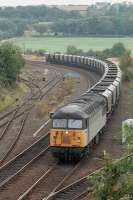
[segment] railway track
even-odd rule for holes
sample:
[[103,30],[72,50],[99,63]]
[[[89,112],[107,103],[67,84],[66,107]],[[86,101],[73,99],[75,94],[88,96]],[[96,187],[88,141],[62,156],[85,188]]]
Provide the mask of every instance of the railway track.
[[[18,199],[21,194],[25,192],[28,188],[30,188],[32,184],[38,180],[42,175],[46,173],[48,169],[55,165],[55,163],[52,158],[48,160],[46,158],[48,157],[49,153],[48,148],[46,148],[39,154],[22,169],[16,175],[0,188],[0,199],[6,199],[6,195],[8,194],[9,195],[13,190],[14,192],[11,198],[9,199]],[[23,184],[23,188],[22,186]]]
[[12,117],[11,118],[8,122],[5,128],[2,132],[0,136],[0,140],[2,140],[2,139],[6,133],[10,126],[16,115],[18,111],[18,109],[15,109]]
[[[55,161],[48,161],[48,159],[49,147],[47,143],[48,141],[48,135],[45,136],[45,137],[40,140],[24,152],[8,163],[0,169],[0,199],[2,199],[6,197],[2,195],[4,191],[10,193],[14,187],[18,187],[14,192],[11,199],[17,199],[21,200],[26,199],[31,199],[35,196],[38,200],[45,197],[47,198],[57,191],[63,184],[74,172],[79,166],[81,162],[75,165],[69,165],[71,166],[63,165],[58,165]],[[26,178],[23,187],[21,187],[22,183],[24,178]],[[37,192],[41,190],[41,194]],[[44,146],[44,142],[45,140],[45,144]]]
[[[16,181],[18,176],[21,176],[21,172],[22,174],[27,168],[28,167],[36,161],[43,155],[48,151],[49,139],[45,138],[42,143],[39,139],[38,143],[41,143],[39,144],[35,143],[34,145],[27,149],[22,153],[17,156],[17,157],[13,159],[4,166],[0,168],[0,190],[10,185],[14,180]],[[47,179],[45,178],[51,179],[57,171],[59,173],[62,171],[56,165],[47,169],[45,172],[28,190],[18,197],[18,199],[32,199],[31,196],[35,194],[35,195],[38,195],[38,193],[36,194],[36,190],[41,189],[41,183]],[[66,168],[65,172],[63,168],[61,177],[58,176],[56,177],[57,181],[49,188],[48,188],[47,193],[43,193],[43,197],[50,198],[53,194],[57,192],[65,181],[70,175],[73,171],[73,169],[77,169],[74,167],[69,167],[71,168]],[[33,99],[39,98],[41,99],[55,86],[55,82],[54,82],[51,79],[51,83],[50,81],[46,84],[48,85],[52,83],[54,84],[49,87],[51,88],[47,90],[43,93],[41,93],[39,87],[35,97],[33,94]],[[59,82],[61,80],[57,80],[57,85]],[[47,185],[45,182],[45,187],[49,187]],[[7,123],[8,124],[11,120],[8,120]],[[46,87],[42,88],[41,89],[46,89],[44,88]],[[62,78],[61,76],[60,79]],[[18,115],[13,115],[16,116]]]
[[[0,166],[2,164],[11,152],[19,139],[23,131],[25,124],[26,121],[28,117],[30,111],[25,113],[20,126],[18,132],[17,132],[15,137],[13,141],[5,153],[5,155],[4,153],[0,160]],[[13,117],[10,122],[9,120],[9,122],[3,132],[3,134],[2,134],[0,139],[2,139],[6,134],[9,128],[11,123],[14,119]]]
[[[94,187],[91,182],[90,179],[91,177],[100,172],[104,169],[104,166],[103,166],[91,173],[86,176],[85,176],[74,182],[61,189],[50,194],[49,197],[42,199],[43,200],[67,200],[65,199],[74,200],[79,200],[84,199],[87,195],[88,194],[92,191]],[[123,160],[126,159],[131,158],[133,157],[133,153],[130,154],[130,155],[123,157],[122,158],[117,160],[118,162]]]
[[[45,85],[40,88],[39,86],[38,92],[37,90],[35,93],[32,93],[29,95],[28,96],[21,105],[21,102],[19,106],[16,106],[20,108],[19,109],[23,108],[28,102],[29,105],[29,101],[41,100],[44,96],[45,97],[50,90],[59,83],[60,80],[62,80],[62,74],[57,74],[59,73],[55,72],[55,77],[45,83]],[[4,126],[10,121],[12,120],[9,119],[10,117],[18,108],[15,108],[11,110],[0,117],[0,123],[1,121],[0,125],[0,128]],[[22,112],[18,114],[17,113],[16,118],[24,114],[24,112]],[[44,89],[45,89],[47,90],[43,92]],[[2,124],[1,120],[2,121],[4,121]]]
[[88,177],[83,177],[83,178],[62,189],[58,191],[53,194],[52,194],[47,198],[46,199],[44,198],[43,200],[65,200],[67,199],[72,200],[76,200],[80,199],[83,195],[87,194],[87,189],[89,193],[90,190],[91,192],[92,186],[89,182],[87,178]]
[[30,164],[41,155],[47,150],[48,150],[49,142],[49,134],[47,134],[44,136],[36,142],[29,147],[30,148],[25,149],[25,150],[10,161],[0,168],[0,188],[4,186],[12,180],[21,172]]
[[[37,100],[38,98],[38,101],[41,97],[43,93],[43,90],[51,84],[55,82],[54,81],[57,79],[55,78],[60,79],[62,78],[62,74],[57,72],[58,71],[54,70],[54,75],[50,80],[46,81],[44,85],[42,86],[40,86],[36,83],[34,83],[34,79],[31,81],[24,79],[22,80],[28,84],[26,85],[32,85],[28,87],[32,88],[31,89],[31,96],[27,99],[30,100],[35,100],[33,99]],[[37,87],[37,91],[33,92],[32,89],[33,88],[35,87],[36,89]],[[33,87],[32,86],[33,84]]]
[[[33,101],[29,101],[27,100],[24,104],[17,107],[19,108],[15,109],[15,110],[9,120],[0,125],[2,127],[6,126],[5,127],[0,136],[0,141],[2,144],[7,141],[8,141],[10,136],[12,136],[12,134],[7,133],[12,131],[11,130],[15,123],[17,123],[16,127],[19,127],[19,130],[17,130],[17,134],[13,129],[15,136],[13,140],[12,138],[12,142],[10,141],[11,144],[10,145],[3,153],[0,158],[0,165],[2,165],[6,158],[7,158],[14,148],[17,142],[22,134],[25,124],[32,109],[33,109],[35,105],[34,100]],[[57,79],[54,80],[50,80],[43,88],[43,89],[47,87],[47,89],[38,96],[37,99],[41,100],[47,95],[49,91],[53,88],[60,82],[62,77],[56,75]],[[22,121],[21,123],[21,118],[23,118]],[[20,125],[17,124],[20,123]],[[6,138],[8,139],[5,139]]]
[[46,171],[31,187],[22,195],[18,198],[19,200],[30,199],[34,199],[34,198],[39,200],[40,199],[41,199],[49,194],[51,190],[53,190],[62,179],[69,173],[72,168],[73,167],[60,166],[56,164],[55,165]]
[[48,198],[48,197],[52,192],[52,194],[56,192],[62,185],[72,174],[77,168],[79,166],[79,162],[78,164],[70,165],[64,165],[60,163],[56,163],[56,164],[47,170],[33,185],[20,196],[19,196],[18,200],[23,200],[28,199],[26,200],[33,199],[39,199],[45,198],[43,197]]

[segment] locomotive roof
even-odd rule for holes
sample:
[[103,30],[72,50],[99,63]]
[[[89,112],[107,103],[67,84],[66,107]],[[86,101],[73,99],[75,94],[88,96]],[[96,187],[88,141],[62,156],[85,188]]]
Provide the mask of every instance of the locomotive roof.
[[103,108],[106,104],[106,101],[103,96],[100,95],[93,92],[89,92],[84,94],[80,97],[80,98],[73,101],[67,105],[61,108],[57,111],[56,111],[52,117],[53,119],[56,118],[64,118],[68,119],[70,118],[77,119],[88,118],[93,113],[98,111],[103,105]]

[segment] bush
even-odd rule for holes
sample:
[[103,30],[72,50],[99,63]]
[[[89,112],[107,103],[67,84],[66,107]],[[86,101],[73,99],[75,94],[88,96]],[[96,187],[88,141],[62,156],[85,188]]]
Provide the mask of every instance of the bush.
[[128,81],[132,81],[133,79],[133,70],[131,69],[127,69],[123,71],[123,80]]
[[75,46],[71,45],[67,47],[67,49],[66,53],[72,55],[83,55],[86,54],[82,51],[84,50],[79,49],[78,50]]
[[21,70],[24,66],[24,60],[21,54],[21,50],[15,45],[9,42],[5,42],[0,45],[0,84],[3,85],[8,86],[6,85],[11,85],[15,83],[19,75]]
[[133,163],[132,165],[133,159],[132,153],[131,155],[125,157],[125,158],[115,161],[110,161],[104,168],[104,169],[97,173],[89,179],[89,180],[93,186],[92,190],[91,195],[95,200],[108,200],[106,199],[113,200],[119,200],[123,198],[128,197],[127,200],[130,199],[132,199],[132,192],[133,188],[132,181],[132,171]]
[[131,150],[133,153],[133,119],[129,119],[125,121],[124,121],[122,125],[122,142],[126,144],[129,150]]
[[126,50],[123,44],[121,43],[118,43],[114,44],[114,45],[111,50],[112,56],[117,57],[118,57],[124,54]]
[[127,81],[131,81],[133,78],[133,61],[131,56],[131,52],[127,50],[126,50],[122,56],[120,58],[120,66],[123,72],[123,79]]
[[91,56],[97,57],[103,59],[105,59],[111,57],[118,57],[122,56],[125,52],[127,52],[123,44],[121,43],[116,43],[112,48],[103,50],[104,51],[99,51],[89,50],[86,52],[85,52],[81,49],[79,49],[72,45],[68,46],[67,49],[66,53],[72,55],[76,55]]

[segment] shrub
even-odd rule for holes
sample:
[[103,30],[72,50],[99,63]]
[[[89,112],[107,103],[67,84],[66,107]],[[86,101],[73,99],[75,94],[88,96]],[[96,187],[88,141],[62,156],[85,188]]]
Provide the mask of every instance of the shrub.
[[0,84],[7,86],[7,85],[11,85],[15,83],[19,75],[21,70],[24,66],[24,60],[21,54],[21,50],[15,45],[9,42],[5,42],[0,45]]

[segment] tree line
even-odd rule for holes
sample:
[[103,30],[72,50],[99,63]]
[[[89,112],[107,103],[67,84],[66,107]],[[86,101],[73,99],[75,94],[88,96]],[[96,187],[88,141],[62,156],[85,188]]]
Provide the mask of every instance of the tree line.
[[39,22],[54,22],[60,19],[60,18],[65,19],[77,18],[78,14],[77,12],[72,12],[74,11],[69,12],[56,8],[50,8],[46,6],[19,6],[17,7],[10,7],[0,8],[0,38],[4,38],[18,36],[22,36],[24,33],[24,31],[28,30],[30,31],[34,29],[39,28],[35,25],[39,25]]
[[99,7],[97,4],[88,7],[88,10],[84,14],[78,11],[67,11],[59,9],[55,7],[51,8],[46,6],[29,6],[21,7],[23,6],[14,7],[10,7],[0,8],[0,38],[19,36],[22,36],[24,33],[24,31],[34,31],[38,32],[41,36],[45,33],[49,34],[53,33],[53,35],[74,36],[91,36],[89,35],[102,36],[132,36],[133,34],[133,28],[132,24],[133,20],[133,5],[129,5],[125,3],[119,4],[112,4],[114,5],[109,4],[104,6]]
[[130,5],[123,3],[119,4],[112,4],[114,5],[109,4],[99,8],[97,4],[90,7],[88,7],[88,10],[86,14],[82,16],[78,19],[63,20],[63,19],[57,21],[54,25],[54,30],[56,31],[63,32],[63,34],[68,35],[86,35],[84,36],[93,35],[105,35],[109,36],[111,35],[115,36],[122,35],[122,36],[129,35],[133,35],[133,26],[131,26],[131,25],[133,21],[133,5]]
[[90,56],[99,57],[97,58],[105,59],[111,57],[119,57],[121,56],[127,51],[124,45],[122,44],[124,43],[118,43],[114,44],[112,48],[108,48],[102,51],[99,51],[89,50],[86,52],[81,49],[79,49],[74,46],[71,46],[73,45],[67,47],[66,53],[68,54],[75,55]]
[[101,59],[105,59],[109,58],[114,57],[120,58],[119,59],[120,66],[123,72],[123,78],[124,80],[129,81],[133,80],[133,60],[132,58],[131,51],[125,48],[125,45],[124,47],[123,43],[115,43],[112,48],[109,49],[109,48],[102,51],[99,51],[89,50],[86,52],[81,49],[79,49],[74,46],[68,46],[66,52],[67,54],[74,55],[91,56],[93,56]]

